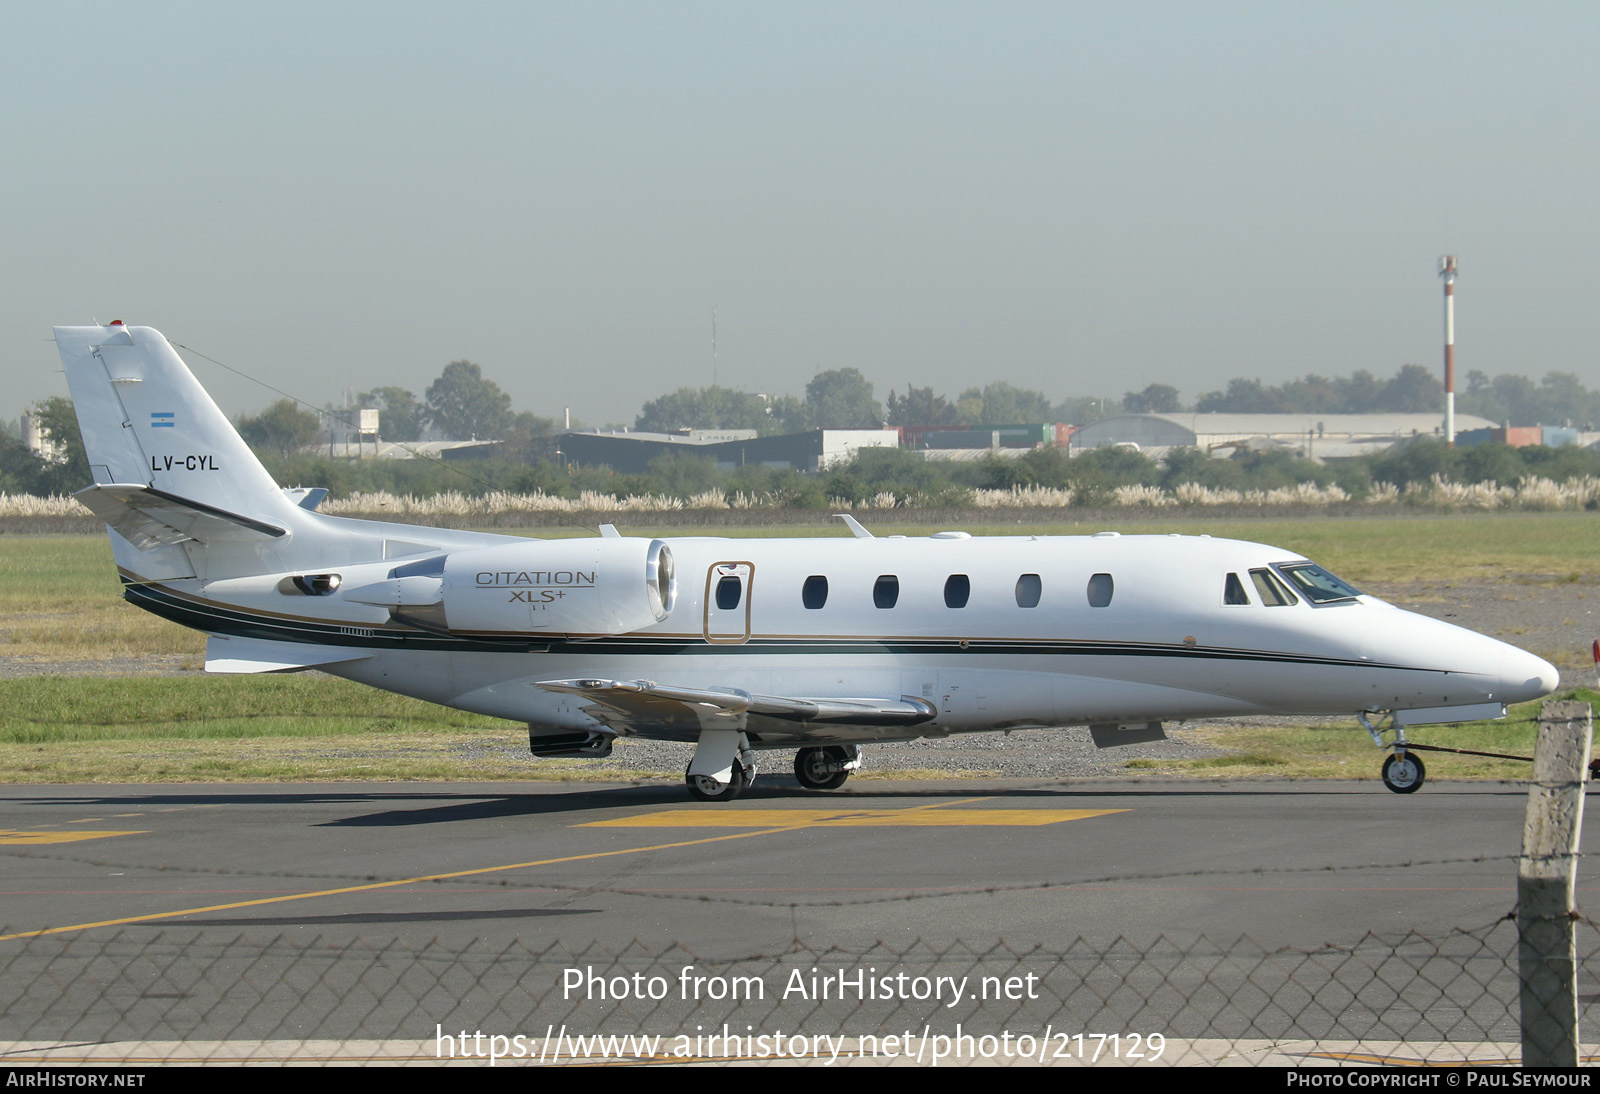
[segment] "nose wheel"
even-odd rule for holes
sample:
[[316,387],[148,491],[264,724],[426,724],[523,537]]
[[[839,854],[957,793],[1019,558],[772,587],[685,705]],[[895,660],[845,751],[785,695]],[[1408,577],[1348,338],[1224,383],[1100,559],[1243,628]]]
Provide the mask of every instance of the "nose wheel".
[[1425,780],[1425,766],[1420,756],[1413,752],[1397,751],[1386,758],[1382,766],[1381,773],[1382,780],[1388,789],[1396,793],[1405,794],[1413,793],[1421,787]]
[[[1381,768],[1381,777],[1385,786],[1394,793],[1409,794],[1419,790],[1425,780],[1425,767],[1421,757],[1406,747],[1405,726],[1389,715],[1386,724],[1373,725],[1367,715],[1375,712],[1363,712],[1357,715],[1359,721],[1379,747],[1390,751]],[[1385,734],[1392,734],[1392,740],[1385,740]]]

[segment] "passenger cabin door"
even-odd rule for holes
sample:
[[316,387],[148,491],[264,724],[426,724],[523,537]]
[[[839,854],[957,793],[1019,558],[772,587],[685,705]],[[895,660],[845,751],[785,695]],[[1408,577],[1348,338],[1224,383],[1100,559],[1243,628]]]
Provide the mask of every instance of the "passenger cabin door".
[[704,607],[703,635],[708,643],[736,644],[748,641],[751,631],[751,596],[753,585],[754,564],[746,561],[728,561],[713,563],[708,569],[703,599]]

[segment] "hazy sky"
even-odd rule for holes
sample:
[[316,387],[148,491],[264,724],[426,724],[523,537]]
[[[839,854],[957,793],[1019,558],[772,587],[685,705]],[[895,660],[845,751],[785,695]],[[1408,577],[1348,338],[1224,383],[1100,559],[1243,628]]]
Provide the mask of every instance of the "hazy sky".
[[[118,318],[143,325],[315,403],[388,382],[421,392],[450,359],[477,360],[523,411],[629,423],[645,397],[711,382],[710,305],[717,305],[719,380],[752,391],[799,392],[817,369],[857,366],[885,393],[913,381],[947,393],[1002,378],[1052,395],[1117,395],[1159,380],[1193,397],[1241,374],[1271,381],[1440,361],[1439,254],[1459,252],[1457,368],[1600,377],[1585,331],[1600,163],[1600,5],[1444,3],[808,3],[6,4],[0,79],[4,260],[0,265],[0,415],[65,389],[49,326]],[[257,410],[277,396],[191,357],[225,411]]]

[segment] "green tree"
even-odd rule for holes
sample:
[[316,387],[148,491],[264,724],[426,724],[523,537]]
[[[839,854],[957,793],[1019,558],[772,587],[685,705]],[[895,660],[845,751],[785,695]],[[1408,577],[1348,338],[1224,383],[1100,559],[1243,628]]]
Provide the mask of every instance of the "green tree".
[[317,415],[303,410],[291,399],[280,399],[256,416],[242,416],[236,425],[241,436],[251,447],[265,450],[284,458],[316,441],[320,432],[321,423]]
[[1122,400],[1123,409],[1129,413],[1171,413],[1181,410],[1181,402],[1178,390],[1170,385],[1157,383],[1152,383],[1140,392],[1126,392]]
[[762,429],[769,421],[769,405],[759,397],[720,386],[697,388],[684,387],[646,403],[637,417],[634,428],[638,431],[668,433],[684,429]]
[[1425,412],[1435,410],[1443,406],[1444,400],[1443,382],[1431,370],[1415,364],[1407,364],[1384,386],[1383,405],[1385,410],[1395,412]]
[[897,426],[924,426],[957,424],[956,408],[943,395],[935,395],[931,387],[916,388],[908,384],[906,396],[900,397],[892,390],[887,397],[887,424]]
[[381,386],[359,396],[360,405],[380,410],[379,436],[385,441],[410,442],[420,440],[428,409],[408,390],[398,386]]
[[1383,396],[1385,384],[1367,370],[1357,370],[1348,377],[1335,379],[1334,385],[1339,397],[1337,413],[1360,413],[1379,412],[1383,410]]
[[721,477],[712,456],[689,452],[666,452],[649,461],[649,475],[652,480],[651,491],[683,498],[717,487]]
[[465,359],[447,363],[439,378],[430,385],[426,393],[429,422],[450,440],[497,439],[504,435],[513,420],[509,396],[493,382],[484,378],[481,366]]
[[1124,408],[1119,400],[1084,396],[1066,398],[1054,408],[1052,416],[1054,421],[1081,425],[1124,413]]
[[882,409],[876,400],[872,386],[857,368],[842,368],[819,373],[807,384],[805,399],[811,421],[811,428],[847,429],[854,428],[878,428],[884,421]]
[[57,447],[60,457],[54,462],[60,470],[59,478],[70,484],[67,489],[78,489],[89,485],[92,479],[74,407],[70,399],[60,396],[51,396],[38,405],[35,417],[43,434]]
[[970,388],[963,392],[956,402],[957,419],[961,422],[971,425],[989,425],[1045,422],[1051,418],[1051,402],[1042,392],[1019,388],[1005,381],[997,381],[981,388]]
[[7,432],[0,440],[0,491],[39,495],[68,494],[90,485],[91,476],[71,400],[56,395],[44,401],[31,411],[41,432],[56,450],[55,458],[47,460],[30,451],[19,437]]
[[1520,450],[1503,443],[1486,442],[1460,451],[1459,464],[1463,480],[1470,482],[1494,482],[1501,485],[1513,485],[1519,483],[1528,473]]

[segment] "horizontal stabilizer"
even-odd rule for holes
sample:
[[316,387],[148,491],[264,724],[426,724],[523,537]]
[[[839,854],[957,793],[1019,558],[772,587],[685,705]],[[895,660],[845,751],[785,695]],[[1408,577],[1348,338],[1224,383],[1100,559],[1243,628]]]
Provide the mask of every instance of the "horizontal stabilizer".
[[258,639],[212,636],[207,639],[205,669],[209,673],[238,674],[299,671],[325,665],[366,659],[369,654],[347,648],[272,641]]
[[133,546],[143,551],[189,541],[204,543],[222,539],[278,538],[286,534],[285,528],[181,497],[141,484],[100,484],[79,491],[74,496]]
[[928,701],[908,696],[897,698],[813,698],[758,695],[735,689],[697,689],[658,684],[651,681],[580,680],[541,681],[538,686],[546,690],[576,695],[591,700],[598,708],[587,711],[604,724],[627,729],[637,725],[697,725],[702,728],[744,728],[752,718],[794,723],[789,730],[803,732],[805,725],[910,726],[933,720],[938,710]]

